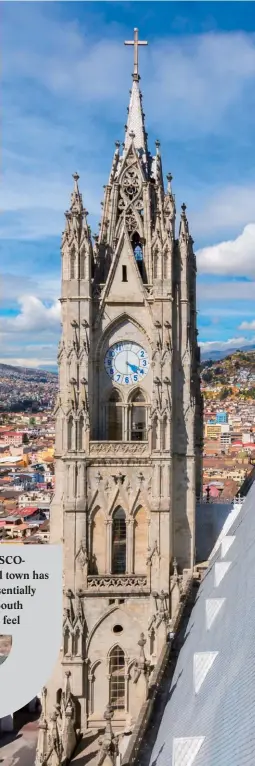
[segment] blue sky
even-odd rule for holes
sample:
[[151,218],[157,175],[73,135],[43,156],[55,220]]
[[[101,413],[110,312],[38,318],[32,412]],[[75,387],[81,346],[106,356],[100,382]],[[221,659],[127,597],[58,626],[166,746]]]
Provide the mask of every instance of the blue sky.
[[149,46],[140,53],[141,85],[150,149],[153,153],[155,139],[160,138],[164,172],[172,171],[178,211],[185,200],[197,257],[198,279],[199,338],[203,351],[255,343],[255,5],[251,2],[73,2],[5,2],[1,4],[2,28],[2,199],[0,270],[0,362],[52,367],[55,363],[60,330],[58,297],[60,293],[60,239],[72,187],[72,172],[79,171],[84,203],[89,212],[89,222],[94,233],[100,216],[100,204],[110,168],[116,139],[123,140],[132,70],[132,53],[122,43],[132,36],[134,26],[138,26],[141,38],[149,40]]

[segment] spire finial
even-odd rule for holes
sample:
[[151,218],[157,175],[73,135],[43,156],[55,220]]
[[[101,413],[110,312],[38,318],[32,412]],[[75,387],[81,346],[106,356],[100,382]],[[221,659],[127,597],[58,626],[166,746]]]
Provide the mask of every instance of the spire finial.
[[138,47],[139,45],[143,46],[148,45],[148,41],[142,41],[138,40],[138,28],[134,28],[134,40],[130,41],[125,41],[124,44],[127,45],[133,45],[134,47],[134,64],[133,79],[137,81],[139,80],[138,63]]
[[79,193],[78,185],[79,175],[76,171],[72,176],[74,180],[74,189],[75,193]]
[[186,215],[186,209],[187,207],[185,203],[184,202],[181,206],[182,211],[182,215]]

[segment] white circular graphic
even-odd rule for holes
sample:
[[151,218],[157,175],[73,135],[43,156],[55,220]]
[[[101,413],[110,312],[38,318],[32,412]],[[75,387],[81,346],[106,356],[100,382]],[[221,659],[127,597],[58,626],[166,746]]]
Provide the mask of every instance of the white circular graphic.
[[122,341],[115,344],[109,348],[105,356],[104,362],[107,373],[113,381],[121,385],[130,385],[141,381],[145,376],[149,369],[149,359],[146,350],[135,342]]

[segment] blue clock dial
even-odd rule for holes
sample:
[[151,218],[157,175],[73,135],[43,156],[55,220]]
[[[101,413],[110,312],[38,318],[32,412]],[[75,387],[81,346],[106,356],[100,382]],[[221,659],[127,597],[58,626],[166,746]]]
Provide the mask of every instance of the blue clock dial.
[[141,381],[145,376],[149,369],[149,359],[146,350],[141,346],[134,342],[121,341],[115,344],[109,348],[105,356],[104,364],[107,374],[111,377],[113,381],[121,385],[131,385]]

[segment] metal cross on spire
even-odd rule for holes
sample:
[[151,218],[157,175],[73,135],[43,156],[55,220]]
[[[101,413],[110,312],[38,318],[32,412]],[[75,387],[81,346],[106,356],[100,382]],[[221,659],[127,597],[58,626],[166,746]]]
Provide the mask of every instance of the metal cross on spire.
[[148,45],[148,41],[142,41],[138,40],[138,28],[134,28],[134,40],[130,41],[125,41],[124,44],[127,45],[133,45],[134,47],[134,64],[133,79],[135,80],[139,80],[138,65],[138,46],[143,46]]

